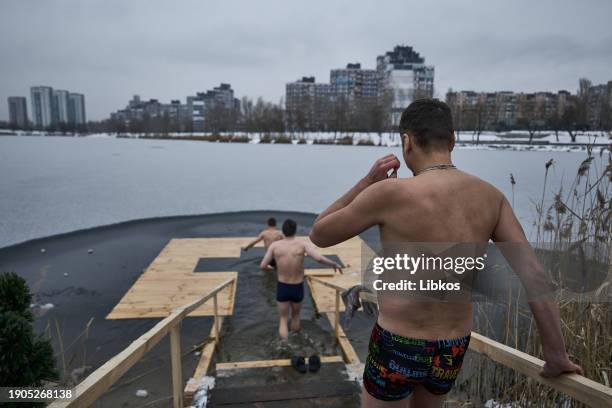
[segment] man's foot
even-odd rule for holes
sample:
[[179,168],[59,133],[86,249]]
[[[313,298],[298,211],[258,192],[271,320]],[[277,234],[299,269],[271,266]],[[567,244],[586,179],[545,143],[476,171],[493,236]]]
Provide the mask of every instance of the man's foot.
[[320,358],[316,355],[313,355],[309,357],[308,364],[308,370],[313,373],[317,372],[320,368],[321,366],[321,362]]
[[291,364],[294,369],[301,373],[306,373],[307,370],[304,357],[294,356],[291,360]]

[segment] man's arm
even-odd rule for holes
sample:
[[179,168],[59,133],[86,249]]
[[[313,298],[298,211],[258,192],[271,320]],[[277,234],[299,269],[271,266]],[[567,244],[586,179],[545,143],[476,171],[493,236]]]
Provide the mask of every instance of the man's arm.
[[309,243],[305,243],[305,251],[307,255],[311,257],[318,262],[322,264],[327,265],[333,268],[336,272],[342,273],[342,266],[330,259],[318,253],[313,245]]
[[273,242],[268,248],[265,255],[260,264],[261,269],[268,272],[275,270],[269,265],[272,260],[273,260],[274,256],[274,250],[275,246]]
[[[395,155],[388,155],[376,161],[368,174],[346,193],[320,214],[316,219],[310,234],[311,241],[320,247],[327,247],[337,244],[355,236],[372,226],[380,222],[380,206],[383,200],[381,186],[374,186],[377,182],[391,178],[397,178],[397,171],[400,165],[399,161]],[[392,171],[391,175],[387,174]]]
[[244,249],[246,251],[251,248],[258,243],[263,240],[263,233],[260,233],[257,238],[248,244]]
[[558,306],[551,296],[553,288],[551,279],[542,267],[528,241],[520,224],[507,200],[504,197],[500,207],[500,214],[492,238],[496,243],[514,271],[519,277],[527,292],[528,302],[535,319],[540,335],[544,357],[546,363],[541,373],[543,377],[553,377],[565,373],[574,373],[583,374],[581,367],[571,362],[566,351],[560,323],[560,315]]

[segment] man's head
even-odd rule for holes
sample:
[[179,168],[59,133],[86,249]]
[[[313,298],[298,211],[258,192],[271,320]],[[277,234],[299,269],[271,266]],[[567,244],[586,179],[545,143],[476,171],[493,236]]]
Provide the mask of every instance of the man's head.
[[287,237],[291,237],[295,235],[297,229],[297,225],[295,221],[291,219],[286,219],[288,220],[285,220],[282,226],[282,231],[286,238]]
[[277,224],[276,219],[274,217],[270,217],[267,221],[267,225],[270,227],[275,227]]
[[442,153],[448,154],[454,148],[454,129],[451,111],[447,104],[436,99],[418,99],[409,105],[402,114],[400,122],[399,129],[402,140],[404,158],[409,167],[414,156]]

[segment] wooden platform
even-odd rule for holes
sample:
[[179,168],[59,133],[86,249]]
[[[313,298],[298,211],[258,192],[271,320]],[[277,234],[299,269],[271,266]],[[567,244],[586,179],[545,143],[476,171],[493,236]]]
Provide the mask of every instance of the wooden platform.
[[[194,272],[200,258],[222,258],[233,257],[238,260],[241,255],[241,248],[247,245],[254,237],[235,237],[233,238],[204,238],[172,239],[154,260],[108,315],[106,319],[155,318],[166,317],[171,310],[194,300],[228,278],[237,277],[237,271],[205,272]],[[344,273],[348,274],[355,272],[358,280],[361,262],[361,239],[355,238],[336,246],[321,250],[321,254],[337,255],[347,267]],[[236,287],[233,285],[219,293],[219,314],[225,316],[232,315]],[[212,302],[208,301],[189,316],[213,316]],[[304,270],[307,276],[335,276],[332,268]],[[327,296],[327,291],[320,290],[321,296]],[[309,237],[298,237],[307,241]]]
[[[240,247],[245,245],[249,242],[249,238],[198,238],[196,239],[172,239],[154,260],[108,315],[106,319],[153,318],[165,317],[174,309],[196,299],[228,278],[237,277],[237,272],[233,271],[219,272],[194,272],[195,267],[200,258],[211,257],[234,256],[238,257],[240,253]],[[234,297],[236,289],[235,284],[219,293],[219,315],[226,316],[233,314]],[[213,302],[209,301],[190,314],[190,316],[213,316]]]

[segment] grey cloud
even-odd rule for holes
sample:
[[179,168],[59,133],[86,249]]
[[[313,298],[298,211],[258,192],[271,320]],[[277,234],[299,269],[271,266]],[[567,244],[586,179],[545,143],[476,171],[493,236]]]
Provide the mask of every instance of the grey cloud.
[[133,93],[165,100],[181,98],[224,82],[231,82],[239,97],[246,95],[276,101],[284,94],[285,83],[304,75],[315,75],[319,81],[327,81],[330,69],[356,61],[373,69],[376,56],[399,44],[413,45],[436,69],[436,90],[441,97],[447,88],[485,90],[503,89],[524,90],[575,89],[579,77],[587,76],[597,83],[612,79],[612,29],[608,21],[612,11],[612,2],[601,0],[578,2],[567,0],[492,2],[487,0],[418,2],[391,0],[382,2],[360,1],[331,1],[289,2],[280,0],[223,2],[142,0],[86,1],[51,0],[43,1],[4,0],[0,5],[0,120],[7,117],[6,96],[29,95],[30,85],[44,84],[85,93],[90,118],[100,119],[124,105]]

